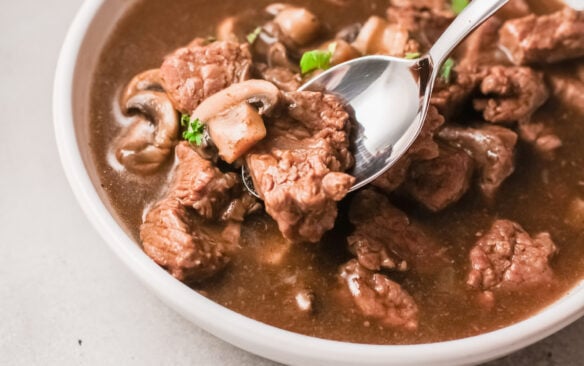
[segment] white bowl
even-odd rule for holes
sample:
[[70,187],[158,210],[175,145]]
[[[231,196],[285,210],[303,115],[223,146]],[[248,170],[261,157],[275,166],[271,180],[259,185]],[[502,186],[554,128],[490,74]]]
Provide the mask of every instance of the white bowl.
[[331,341],[305,336],[282,330],[242,316],[207,299],[172,277],[150,259],[116,221],[112,210],[96,188],[99,184],[98,176],[88,148],[89,134],[88,112],[91,78],[103,45],[117,21],[132,2],[125,0],[86,0],[70,28],[60,55],[54,87],[54,120],[57,142],[63,166],[77,199],[90,220],[112,249],[133,272],[162,300],[193,323],[228,342],[248,351],[279,362],[296,365],[437,365],[470,365],[497,358],[531,344],[555,332],[584,315],[584,281],[559,300],[529,319],[500,330],[469,338],[446,342],[418,345],[394,346],[365,345]]

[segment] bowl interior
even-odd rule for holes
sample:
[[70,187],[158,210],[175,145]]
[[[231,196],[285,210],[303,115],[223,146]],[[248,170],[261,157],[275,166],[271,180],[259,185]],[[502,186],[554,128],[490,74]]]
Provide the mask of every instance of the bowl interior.
[[205,298],[173,278],[149,259],[124,230],[100,185],[99,177],[89,147],[89,99],[92,79],[101,51],[118,20],[134,2],[125,0],[87,0],[72,25],[62,50],[55,81],[54,98],[55,129],[62,162],[71,185],[84,211],[105,240],[131,270],[166,303],[194,323],[221,338],[241,348],[280,362],[302,365],[321,365],[333,363],[339,365],[452,365],[477,363],[496,358],[533,343],[569,324],[584,314],[584,286],[582,282],[561,299],[531,318],[501,330],[470,338],[447,342],[408,346],[380,346],[353,344],[325,340],[304,336],[268,326],[235,313]]

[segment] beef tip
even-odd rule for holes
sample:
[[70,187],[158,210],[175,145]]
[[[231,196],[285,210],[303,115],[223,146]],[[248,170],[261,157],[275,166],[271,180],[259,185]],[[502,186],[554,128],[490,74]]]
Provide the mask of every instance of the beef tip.
[[192,208],[201,216],[206,219],[216,219],[226,215],[232,217],[238,216],[242,218],[247,212],[257,208],[257,202],[251,197],[242,196],[243,192],[241,181],[238,175],[234,173],[223,173],[211,164],[211,162],[200,157],[198,153],[190,147],[189,143],[183,141],[177,145],[175,151],[177,163],[174,179],[169,192],[169,196],[177,199],[181,204]]
[[465,64],[455,66],[450,81],[446,83],[443,79],[438,79],[431,97],[431,104],[436,107],[441,114],[448,120],[460,113],[464,105],[478,88],[482,79],[484,78],[485,70],[471,65]]
[[413,161],[405,155],[390,168],[378,178],[371,183],[375,187],[387,193],[390,193],[398,189],[406,180],[408,171]]
[[372,183],[376,187],[388,193],[397,189],[406,180],[408,169],[414,161],[428,160],[436,158],[439,154],[439,147],[433,139],[435,132],[444,124],[445,119],[434,106],[430,106],[427,116],[421,131],[418,137],[402,158],[398,161],[391,168]]
[[518,65],[524,65],[534,63],[552,63],[584,56],[584,11],[577,11],[567,7],[563,10],[551,14],[538,16],[533,14],[520,18],[506,21],[500,31],[500,44],[508,53],[514,63]]
[[411,222],[407,215],[392,205],[387,197],[372,190],[360,191],[354,198],[349,209],[349,220],[356,228],[348,239],[349,249],[357,258],[360,264],[367,269],[375,271],[382,269],[388,269],[402,271],[408,269],[408,265],[418,273],[434,273],[449,262],[444,248],[439,245],[425,233],[421,227]]
[[448,1],[440,0],[425,0],[421,1],[409,0],[391,0],[390,6],[387,10],[387,18],[390,23],[395,24],[408,32],[420,45],[421,49],[428,50],[437,40],[454,18],[454,14]]
[[526,0],[511,0],[504,6],[498,11],[497,15],[505,19],[517,18],[526,16],[530,14],[531,12],[530,6]]
[[274,84],[281,90],[290,92],[295,91],[301,86],[302,81],[300,75],[291,71],[291,70],[285,67],[275,66],[277,67],[268,67],[267,65],[263,65],[259,67],[262,78]]
[[549,94],[543,78],[543,74],[527,67],[513,67],[495,66],[488,69],[487,73],[481,83],[480,87],[481,93],[492,98],[479,98],[474,100],[474,108],[479,111],[482,111],[486,121],[497,123],[506,123],[529,119],[533,113],[547,101]]
[[551,87],[553,97],[557,99],[565,105],[583,114],[584,114],[584,78],[581,74],[579,78],[563,73],[549,73],[547,76],[548,83]]
[[[457,49],[457,58],[460,59],[459,64],[466,67],[471,68],[478,65],[487,65],[500,63],[499,57],[501,53],[498,49],[497,45],[498,37],[498,31],[503,23],[498,17],[491,17],[474,31],[470,35]],[[502,58],[505,56],[501,54]]]
[[434,106],[430,106],[422,129],[416,140],[409,149],[407,153],[413,160],[427,160],[435,158],[439,155],[439,147],[434,140],[434,135],[439,128],[444,124],[445,119]]
[[381,325],[393,328],[400,328],[412,331],[416,330],[418,325],[418,308],[413,298],[398,284],[381,274],[370,271],[363,267],[355,260],[351,260],[340,268],[339,278],[342,288],[341,294],[346,298],[348,297],[352,299],[357,308],[364,316],[378,321]]
[[455,147],[462,149],[472,157],[480,171],[480,179],[479,186],[487,198],[492,198],[502,183],[507,178],[513,173],[515,168],[514,161],[514,150],[517,140],[517,134],[509,129],[503,127],[491,125],[485,125],[474,128],[448,126],[444,127],[438,134],[439,138]]
[[145,252],[158,264],[179,280],[187,282],[198,282],[208,278],[218,273],[229,263],[231,255],[239,248],[240,224],[232,222],[225,224],[213,224],[206,222],[202,222],[201,218],[191,212],[175,198],[166,198],[158,203],[146,216],[145,220],[140,229],[140,236]]
[[553,279],[553,272],[548,261],[558,251],[548,232],[540,233],[533,238],[518,224],[508,220],[496,220],[489,231],[480,238],[470,253],[471,268],[467,281],[468,285],[479,290],[486,291],[501,289],[516,291],[520,290],[526,286],[531,286],[549,282]]
[[160,69],[163,86],[176,109],[184,113],[192,113],[203,100],[234,83],[240,82],[249,79],[252,60],[248,44],[242,44],[226,41],[218,41],[207,44],[199,40],[186,47],[177,50],[166,58]]
[[404,186],[405,190],[417,201],[430,210],[436,212],[440,211],[452,204],[458,201],[468,191],[473,173],[474,169],[474,164],[472,158],[462,150],[444,147],[440,151],[440,156],[432,160],[416,162],[412,166],[409,171],[408,178]]
[[350,125],[349,116],[340,100],[335,96],[314,92],[287,92],[284,97],[287,108],[283,115],[267,123],[268,138],[253,148],[245,159],[256,189],[263,199],[267,213],[277,222],[280,230],[287,239],[296,242],[318,242],[324,233],[332,228],[337,215],[336,203],[346,195],[353,184],[354,178],[344,173],[353,163],[353,157],[349,150],[349,135]]

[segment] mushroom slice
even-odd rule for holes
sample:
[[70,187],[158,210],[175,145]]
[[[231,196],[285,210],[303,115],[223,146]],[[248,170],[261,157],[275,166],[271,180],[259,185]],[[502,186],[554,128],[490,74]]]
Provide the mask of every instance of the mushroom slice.
[[[262,80],[250,80],[245,82],[234,84],[220,92],[215,94],[203,101],[193,113],[192,118],[197,118],[207,125],[210,137],[217,148],[221,158],[228,163],[232,163],[244,154],[253,146],[266,136],[266,130],[261,115],[270,113],[276,105],[279,99],[279,90],[272,83]],[[252,106],[259,106],[257,110]]]
[[315,39],[320,29],[321,25],[317,17],[311,12],[304,8],[285,4],[278,3],[270,5],[266,8],[266,12],[275,16],[274,22],[279,28],[283,35],[285,36],[297,46],[302,46],[306,45]]
[[117,142],[115,151],[118,161],[130,172],[146,175],[154,173],[168,157],[176,140],[179,127],[178,116],[172,104],[165,93],[154,91],[142,91],[137,93],[128,100],[125,106],[127,111],[136,110],[141,113],[132,124],[122,133]]
[[121,105],[124,106],[128,103],[129,99],[139,92],[148,90],[159,91],[164,91],[161,81],[159,69],[151,69],[141,73],[137,75],[129,82],[124,91],[121,97]]
[[238,18],[234,16],[230,16],[221,21],[217,27],[217,39],[220,41],[224,41],[237,42],[239,41],[237,37],[235,29],[237,24]]
[[279,91],[277,87],[268,81],[262,80],[250,80],[243,82],[234,84],[227,88],[209,97],[203,101],[193,113],[192,117],[200,120],[206,122],[210,120],[220,113],[237,105],[243,103],[247,103],[255,105],[259,105],[259,115],[270,114],[278,102],[279,98]]

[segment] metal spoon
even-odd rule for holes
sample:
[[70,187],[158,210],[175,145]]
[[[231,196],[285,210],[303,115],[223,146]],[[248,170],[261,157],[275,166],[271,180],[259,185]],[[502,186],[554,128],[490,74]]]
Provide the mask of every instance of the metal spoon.
[[[391,167],[408,149],[420,133],[427,113],[434,84],[441,66],[455,47],[463,41],[470,33],[510,0],[473,0],[454,20],[426,55],[420,58],[413,60],[384,56],[366,56],[340,64],[320,74],[303,85],[299,90],[325,91],[340,96],[353,113],[355,128],[352,135],[353,151],[356,165],[348,173],[355,177],[356,181],[351,191],[361,188],[377,178]],[[245,167],[242,171],[244,183],[251,193],[258,196],[253,187],[253,183]]]

